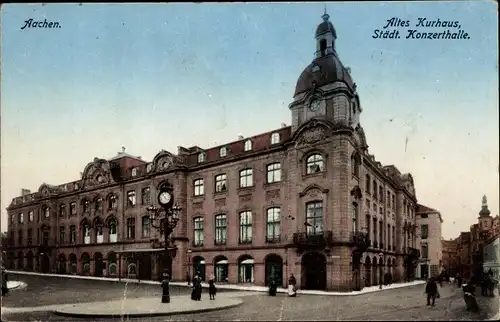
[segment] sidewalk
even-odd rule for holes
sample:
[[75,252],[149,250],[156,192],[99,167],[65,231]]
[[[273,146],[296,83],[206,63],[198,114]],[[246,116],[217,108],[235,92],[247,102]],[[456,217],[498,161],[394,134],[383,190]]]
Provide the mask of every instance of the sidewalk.
[[[385,286],[379,290],[379,286],[365,287],[361,291],[345,292],[335,292],[308,290],[297,290],[298,294],[312,295],[347,296],[353,296],[370,293],[405,287],[408,287],[425,284],[425,281],[415,281],[407,283],[397,283]],[[51,274],[43,274],[34,272],[16,271],[10,271],[9,269],[8,273],[22,275],[42,276],[63,278],[80,279],[102,281],[106,281],[128,283],[133,283],[155,285],[160,285],[160,282],[148,280],[144,280],[102,277],[85,276],[75,275]],[[222,283],[217,283],[216,288],[223,290],[235,290],[259,292],[268,292],[268,288],[264,286],[230,284]],[[175,286],[190,287],[186,282],[170,282],[170,285]],[[282,288],[278,288],[277,293],[287,293],[287,289]],[[202,283],[203,288],[208,288],[208,283]]]

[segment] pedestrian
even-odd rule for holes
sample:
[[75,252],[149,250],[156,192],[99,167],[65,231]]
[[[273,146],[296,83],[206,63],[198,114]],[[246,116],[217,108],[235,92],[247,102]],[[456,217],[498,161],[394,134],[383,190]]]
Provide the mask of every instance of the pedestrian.
[[162,288],[162,303],[168,303],[170,302],[169,289],[169,274],[167,273],[163,273],[163,279],[161,284]]
[[210,300],[215,300],[215,296],[217,291],[215,284],[214,278],[212,275],[209,281],[209,294]]
[[435,306],[435,302],[438,292],[438,287],[436,282],[434,278],[430,277],[426,285],[425,292],[427,295],[427,306],[432,305],[430,306]]
[[292,273],[291,275],[288,282],[288,295],[291,297],[295,297],[296,295],[296,279]]
[[274,278],[271,278],[268,285],[269,289],[268,292],[270,296],[276,296],[277,292],[277,284]]
[[8,276],[6,271],[4,267],[2,267],[1,270],[1,274],[2,292],[2,296],[5,296],[8,292],[8,285],[7,287],[8,281]]

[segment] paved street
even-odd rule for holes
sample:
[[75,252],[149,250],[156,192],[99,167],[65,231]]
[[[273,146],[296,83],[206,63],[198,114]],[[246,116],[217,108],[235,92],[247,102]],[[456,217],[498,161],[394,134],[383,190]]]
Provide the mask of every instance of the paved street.
[[[498,309],[498,297],[489,300],[489,304],[485,307],[483,298],[479,298],[483,306],[482,314],[466,313],[460,290],[448,285],[441,290],[441,298],[437,302],[436,307],[427,307],[425,302],[424,285],[417,286],[355,296],[333,296],[301,295],[294,299],[281,294],[276,297],[270,297],[262,293],[250,293],[244,297],[242,292],[234,292],[235,297],[242,297],[244,305],[221,311],[164,317],[147,318],[146,321],[156,321],[177,320],[181,321],[248,320],[272,320],[276,321],[299,320],[423,320],[427,321],[438,320],[481,320],[493,316]],[[2,307],[29,307],[120,299],[125,295],[129,298],[157,296],[160,292],[159,286],[149,285],[128,284],[126,288],[123,283],[52,278],[33,276],[20,276],[19,279],[29,284],[25,289],[13,291],[3,300]],[[56,316],[49,312],[40,312],[13,313],[2,315],[2,321],[24,321],[36,319],[46,321],[78,321],[83,319]],[[189,288],[172,287],[172,296],[188,294]],[[203,300],[208,301],[208,296],[205,292]],[[128,319],[140,321],[142,319]],[[234,296],[227,293],[225,296]]]

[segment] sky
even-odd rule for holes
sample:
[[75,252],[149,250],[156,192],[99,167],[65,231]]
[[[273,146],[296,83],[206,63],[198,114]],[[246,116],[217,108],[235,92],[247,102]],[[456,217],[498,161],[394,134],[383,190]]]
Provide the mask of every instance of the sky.
[[[162,148],[176,153],[178,145],[188,147],[196,145],[205,148],[279,128],[282,123],[290,124],[291,116],[288,106],[292,101],[296,82],[303,69],[312,61],[316,46],[314,32],[324,11],[325,3],[226,4],[3,4],[1,14],[1,231],[7,228],[6,208],[23,187],[35,192],[42,183],[61,184],[78,179],[85,166],[96,157],[109,158],[125,147],[127,152],[150,161]],[[443,219],[443,238],[452,238],[476,223],[482,196],[487,194],[492,215],[498,214],[499,196],[498,46],[497,5],[493,1],[455,2],[337,2],[327,3],[326,7],[337,33],[336,49],[343,64],[351,68],[353,78],[357,85],[362,107],[361,122],[366,134],[370,152],[383,164],[395,164],[401,171],[413,173],[418,201],[441,212]],[[470,40],[405,39],[406,34],[423,17],[432,20],[458,21]],[[373,39],[374,30],[383,28],[392,17],[410,21],[411,28],[400,27],[401,39]],[[61,28],[22,28],[29,19],[60,23]],[[441,32],[444,28],[418,28],[424,32]]]

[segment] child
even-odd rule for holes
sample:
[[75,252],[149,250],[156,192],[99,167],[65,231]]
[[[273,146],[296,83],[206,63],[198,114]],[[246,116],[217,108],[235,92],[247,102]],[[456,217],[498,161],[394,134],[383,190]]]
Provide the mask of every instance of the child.
[[217,292],[215,285],[213,276],[212,275],[209,281],[209,292],[210,300],[215,300],[216,290]]

